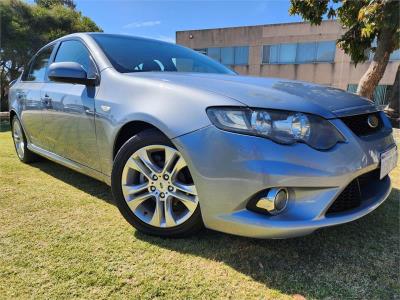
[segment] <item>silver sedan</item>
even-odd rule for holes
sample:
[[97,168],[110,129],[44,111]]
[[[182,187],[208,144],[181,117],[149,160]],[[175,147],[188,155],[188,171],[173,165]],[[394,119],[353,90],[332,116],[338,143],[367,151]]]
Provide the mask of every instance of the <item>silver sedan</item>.
[[195,233],[203,227],[239,235],[260,238],[284,238],[308,234],[319,228],[345,223],[364,216],[379,206],[389,195],[391,188],[389,173],[396,165],[397,151],[388,119],[370,101],[334,88],[290,80],[239,76],[226,67],[207,57],[184,47],[154,40],[98,33],[81,33],[63,37],[45,46],[34,56],[21,76],[9,90],[12,133],[18,158],[27,164],[41,156],[110,184],[118,208],[127,221],[140,231],[159,236],[180,237]]

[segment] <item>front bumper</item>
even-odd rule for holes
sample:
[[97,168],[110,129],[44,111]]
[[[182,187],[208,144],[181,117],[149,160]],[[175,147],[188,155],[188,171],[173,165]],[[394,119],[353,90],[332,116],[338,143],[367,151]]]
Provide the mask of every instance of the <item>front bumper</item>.
[[[394,145],[390,126],[370,137],[361,139],[354,134],[339,120],[331,120],[347,139],[347,143],[338,144],[329,151],[317,151],[304,144],[280,145],[267,139],[222,131],[213,126],[210,126],[174,139],[173,141],[187,162],[197,188],[204,223],[207,228],[238,235],[259,238],[285,238],[308,234],[319,228],[336,225],[352,221],[367,214],[379,206],[389,195],[391,188],[390,180],[388,176],[381,180],[377,180],[369,189],[360,206],[349,211],[329,215],[325,214],[331,205],[340,194],[354,179],[379,167],[380,154]],[[286,187],[289,191],[289,201],[287,207],[281,214],[274,216],[260,214],[246,209],[247,202],[257,193],[272,187]]]

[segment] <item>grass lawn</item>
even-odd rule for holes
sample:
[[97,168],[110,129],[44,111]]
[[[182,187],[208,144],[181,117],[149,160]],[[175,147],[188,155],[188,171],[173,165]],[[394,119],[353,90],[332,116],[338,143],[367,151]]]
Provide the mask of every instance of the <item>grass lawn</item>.
[[373,213],[353,223],[321,230],[307,237],[285,240],[256,240],[232,236],[207,230],[190,239],[171,240],[146,236],[137,232],[127,224],[113,204],[110,190],[106,185],[46,160],[30,165],[20,164],[14,152],[10,132],[0,132],[0,299],[31,298],[182,298],[208,298],[261,299],[278,298],[313,299],[330,298],[389,299],[400,298],[399,269],[399,229],[400,167],[392,173],[395,187],[389,199]]

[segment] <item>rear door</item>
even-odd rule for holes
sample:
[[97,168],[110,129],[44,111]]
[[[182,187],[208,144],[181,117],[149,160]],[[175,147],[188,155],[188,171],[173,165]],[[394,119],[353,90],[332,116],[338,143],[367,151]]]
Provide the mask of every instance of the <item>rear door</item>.
[[54,44],[43,49],[35,55],[28,67],[27,71],[22,76],[21,80],[16,88],[16,97],[21,109],[21,120],[25,131],[31,143],[37,146],[44,148],[45,145],[43,131],[42,108],[43,105],[41,97],[41,90],[44,84],[46,72],[52,52],[54,48]]
[[[46,105],[43,110],[44,132],[47,138],[46,142],[51,151],[59,155],[84,165],[100,171],[100,161],[98,157],[97,142],[96,138],[94,114],[96,87],[81,84],[61,83],[48,80],[44,85],[42,89],[42,98],[45,99]],[[75,62],[81,64],[90,77],[98,71],[97,70],[89,51],[83,43],[79,40],[72,39],[61,42],[54,56],[54,62]]]

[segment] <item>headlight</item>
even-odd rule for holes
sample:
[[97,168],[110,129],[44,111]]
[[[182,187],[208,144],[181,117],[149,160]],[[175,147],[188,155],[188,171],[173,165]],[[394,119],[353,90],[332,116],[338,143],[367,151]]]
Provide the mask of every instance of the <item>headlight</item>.
[[320,117],[298,112],[242,108],[213,107],[206,110],[207,114],[214,125],[220,129],[240,133],[265,137],[282,144],[291,144],[299,142],[305,143],[314,148],[320,150],[328,150],[339,142],[346,141],[339,131],[328,121]]

